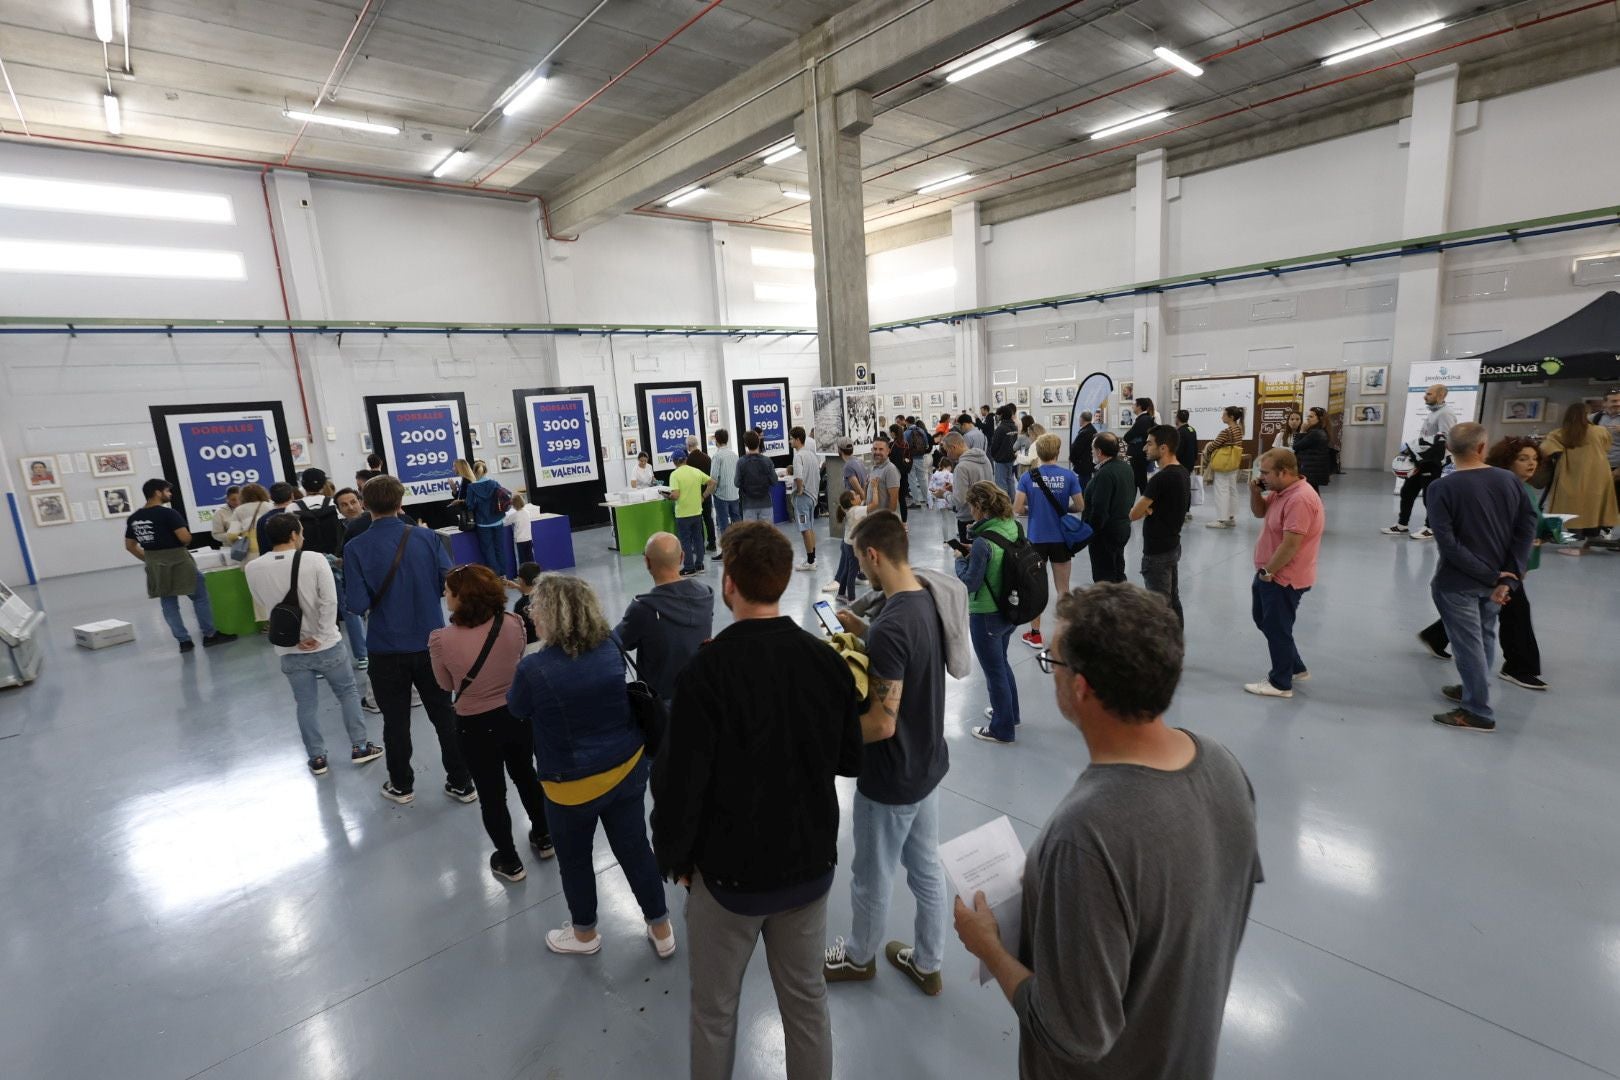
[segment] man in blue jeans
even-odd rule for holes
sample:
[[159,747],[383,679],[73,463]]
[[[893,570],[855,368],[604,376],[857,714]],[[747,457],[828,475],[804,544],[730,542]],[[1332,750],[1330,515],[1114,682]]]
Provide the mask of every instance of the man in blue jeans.
[[211,604],[204,576],[197,568],[189,549],[192,537],[184,518],[168,504],[172,501],[172,486],[164,479],[150,479],[143,484],[144,505],[127,519],[124,544],[127,551],[145,564],[148,596],[159,599],[163,616],[177,642],[180,653],[193,652],[195,644],[181,616],[178,597],[190,597],[206,649],[235,639],[235,635],[217,631],[213,622]]
[[1500,610],[1523,580],[1536,531],[1537,514],[1523,486],[1510,471],[1494,468],[1485,463],[1486,433],[1482,425],[1470,422],[1454,425],[1447,439],[1455,470],[1431,483],[1427,496],[1428,528],[1433,531],[1440,558],[1430,589],[1449,639],[1462,685],[1442,687],[1442,694],[1458,706],[1432,717],[1436,723],[1469,731],[1490,732],[1497,726],[1489,701],[1489,680]]
[[949,895],[938,853],[938,785],[950,767],[943,731],[945,651],[940,616],[931,594],[920,584],[909,563],[909,540],[903,523],[890,511],[872,513],[856,525],[849,540],[868,579],[886,597],[883,606],[869,626],[846,609],[837,614],[845,629],[864,638],[870,663],[869,701],[860,719],[865,748],[853,808],[854,855],[851,880],[852,928],[848,940],[840,937],[825,951],[824,976],[827,982],[864,981],[875,978],[877,948],[883,934],[895,873],[903,865],[916,905],[914,944],[890,940],[884,948],[885,957],[928,996],[940,994],[944,943],[949,919]]
[[1315,584],[1319,549],[1326,518],[1320,498],[1310,484],[1301,482],[1296,455],[1287,448],[1273,448],[1260,457],[1260,476],[1250,480],[1250,513],[1265,521],[1253,555],[1257,574],[1252,584],[1253,620],[1266,637],[1271,666],[1266,679],[1244,685],[1244,691],[1261,696],[1292,698],[1294,682],[1308,680],[1309,672],[1300,656],[1292,634],[1301,597]]

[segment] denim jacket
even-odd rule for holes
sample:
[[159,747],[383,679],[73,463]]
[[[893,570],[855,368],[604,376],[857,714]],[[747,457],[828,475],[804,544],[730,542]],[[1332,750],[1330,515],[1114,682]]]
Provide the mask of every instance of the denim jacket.
[[511,714],[532,724],[538,773],[543,781],[559,782],[583,779],[622,764],[643,746],[643,737],[629,709],[623,658],[611,637],[593,650],[571,659],[560,647],[550,646],[521,660],[507,697]]

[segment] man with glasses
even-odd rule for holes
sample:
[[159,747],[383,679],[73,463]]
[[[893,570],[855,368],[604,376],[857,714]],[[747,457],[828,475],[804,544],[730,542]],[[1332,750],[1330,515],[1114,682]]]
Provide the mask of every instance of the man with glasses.
[[1129,584],[1109,583],[1071,592],[1059,598],[1053,648],[1037,656],[1041,670],[1052,676],[1058,710],[1083,736],[1091,761],[1055,809],[1026,857],[1017,954],[1002,946],[995,916],[979,892],[971,908],[957,898],[954,925],[963,944],[995,977],[1019,1019],[1019,1075],[1027,1080],[1124,1076],[1181,1080],[1213,1076],[1225,1003],[1255,884],[1262,880],[1252,788],[1235,757],[1219,743],[1164,723],[1183,665],[1181,625],[1162,597]]

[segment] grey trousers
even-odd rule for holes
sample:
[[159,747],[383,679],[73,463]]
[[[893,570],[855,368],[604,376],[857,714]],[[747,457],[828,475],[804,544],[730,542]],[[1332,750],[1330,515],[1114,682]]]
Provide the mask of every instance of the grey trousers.
[[720,905],[695,873],[686,905],[687,950],[691,986],[690,1059],[692,1080],[730,1080],[736,1055],[737,1015],[744,973],[760,936],[764,936],[767,961],[785,1034],[785,1074],[788,1080],[830,1080],[832,1073],[832,1042],[823,969],[827,896],[802,907],[760,918],[735,915]]
[[1185,623],[1179,595],[1179,562],[1181,551],[1179,544],[1174,551],[1155,555],[1144,554],[1142,558],[1141,571],[1145,588],[1164,596],[1180,622]]

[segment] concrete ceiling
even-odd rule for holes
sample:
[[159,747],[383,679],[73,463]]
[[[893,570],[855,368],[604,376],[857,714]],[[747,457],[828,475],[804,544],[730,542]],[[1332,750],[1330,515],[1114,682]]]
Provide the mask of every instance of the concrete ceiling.
[[[738,76],[852,3],[844,0],[609,0],[555,53],[545,94],[531,112],[471,131],[505,89],[599,6],[593,0],[132,0],[129,76],[120,28],[104,61],[124,114],[124,136],[110,138],[103,122],[104,54],[92,30],[92,0],[5,0],[0,6],[0,52],[17,104],[0,88],[0,130],[35,136],[422,180],[448,151],[466,145],[470,157],[447,181],[479,185],[481,190],[548,194],[589,172],[602,158]],[[1448,63],[1499,65],[1557,42],[1620,42],[1620,4],[1446,0],[1055,0],[1022,34],[1043,42],[1027,55],[953,85],[936,71],[914,70],[899,85],[873,86],[878,119],[862,140],[868,230],[913,227],[965,199],[1022,207],[1055,186],[1076,190],[1119,170],[1139,151],[1160,147],[1185,160],[1244,141],[1307,128],[1311,119],[1360,110],[1403,94],[1418,71]],[[807,186],[804,155],[767,168],[752,154],[709,176],[706,195],[671,215],[808,230],[809,209],[781,192]],[[1436,19],[1452,23],[1437,34],[1330,69],[1319,64],[1330,53]],[[308,109],[325,85],[320,112],[399,124],[399,136],[302,125],[281,115],[286,108]],[[1172,110],[1170,119],[1106,141],[1088,138],[1099,127],[1156,110]],[[1208,62],[1199,80],[1179,73],[1151,55],[1157,43]],[[965,171],[973,179],[937,196],[917,195],[923,185]],[[1544,62],[1539,82],[1570,73]],[[642,212],[665,213],[654,200]]]

